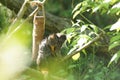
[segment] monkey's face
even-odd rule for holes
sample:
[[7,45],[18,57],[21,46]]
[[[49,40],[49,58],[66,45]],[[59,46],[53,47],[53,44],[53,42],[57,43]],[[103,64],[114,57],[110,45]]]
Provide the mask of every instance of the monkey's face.
[[57,34],[53,34],[48,37],[48,42],[51,48],[52,52],[56,52],[59,51],[62,45],[66,39],[66,35],[59,33],[55,33]]
[[49,45],[51,46],[55,46],[58,42],[58,36],[55,34],[51,34],[50,36],[49,34],[48,41]]
[[56,44],[56,46],[61,45],[63,44],[66,39],[66,35],[59,33],[55,33],[57,34],[52,34],[48,37],[48,41],[49,45],[55,46]]

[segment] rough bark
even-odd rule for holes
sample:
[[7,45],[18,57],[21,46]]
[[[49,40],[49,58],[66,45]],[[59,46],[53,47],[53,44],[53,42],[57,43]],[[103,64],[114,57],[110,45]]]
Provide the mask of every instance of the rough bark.
[[[63,18],[58,17],[51,14],[47,12],[46,13],[46,23],[45,27],[46,25],[46,30],[50,31],[51,32],[58,32],[66,28],[71,26],[70,20]],[[1,3],[16,13],[19,11],[24,1],[25,0],[0,0]],[[28,4],[28,8],[24,16],[27,17],[33,10]],[[39,13],[40,15],[40,12]]]

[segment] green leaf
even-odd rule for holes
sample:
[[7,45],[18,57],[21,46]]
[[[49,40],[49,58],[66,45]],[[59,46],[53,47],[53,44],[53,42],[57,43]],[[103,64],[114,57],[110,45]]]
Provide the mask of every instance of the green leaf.
[[120,29],[120,19],[119,17],[118,21],[111,26],[110,31],[114,30],[119,31]]
[[110,4],[112,5],[116,3],[118,0],[110,0]]
[[83,49],[82,51],[86,57],[87,53],[85,49]]
[[[116,3],[108,12],[108,14],[113,14],[119,15],[120,14],[120,2],[118,3]],[[119,14],[118,14],[118,13],[119,13]]]
[[86,42],[87,44],[88,38],[89,40],[89,37],[85,35],[81,35],[80,38],[77,43],[77,46],[82,47]]
[[90,26],[97,34],[98,30],[97,26],[90,24]]
[[120,2],[118,3],[117,3],[111,8],[120,8]]
[[75,36],[77,37],[74,37],[74,39],[70,45],[75,46],[76,46],[77,43],[79,39],[79,36]]
[[80,28],[81,32],[82,32],[86,30],[88,26],[89,25],[82,25],[81,30]]
[[109,63],[108,66],[108,68],[113,61],[117,62],[120,57],[120,51],[118,51],[118,52],[114,54]]
[[120,33],[118,34],[117,35],[112,37],[110,40],[110,42],[111,44],[116,41],[120,40]]
[[111,26],[112,25],[106,25],[108,26],[104,27],[104,30],[109,30]]
[[73,19],[80,13],[80,9],[79,11],[76,11],[73,15]]
[[109,46],[109,50],[110,50],[120,45],[120,41],[117,41],[113,43]]
[[71,38],[75,36],[75,34],[73,33],[69,34],[67,34],[67,40],[70,44],[71,41]]
[[84,24],[84,22],[82,21],[83,20],[77,19],[75,23],[71,23],[74,25],[71,26],[75,27],[73,26],[79,26],[80,28],[80,24]]
[[76,61],[77,60],[79,59],[80,55],[80,53],[78,53],[74,55],[73,54],[72,59]]
[[86,38],[87,40],[92,39],[87,35],[83,34],[83,36],[81,33],[80,38]]
[[70,54],[78,48],[75,46],[71,49],[70,50],[67,54],[68,56]]
[[68,28],[63,31],[64,32],[67,34],[74,32],[75,28]]
[[100,8],[100,6],[98,6],[92,9],[92,13],[97,12]]
[[81,7],[81,3],[80,3],[76,5],[72,12],[73,13]]

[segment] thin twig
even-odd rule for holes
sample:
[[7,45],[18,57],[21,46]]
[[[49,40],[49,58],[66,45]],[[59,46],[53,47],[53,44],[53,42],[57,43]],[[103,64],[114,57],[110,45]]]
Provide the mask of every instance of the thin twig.
[[33,18],[34,14],[38,12],[39,8],[37,7],[27,18],[26,20],[25,18],[25,20],[22,24],[17,27],[9,34],[8,34],[6,39],[10,38],[16,31],[20,29],[22,25],[23,25],[28,21]]
[[26,10],[27,9],[26,4],[27,4],[29,0],[25,0],[21,8],[18,13],[16,18],[15,19],[9,27],[9,29],[7,33],[7,36],[9,34],[12,29],[14,24],[17,22],[23,17],[24,13]]
[[6,36],[5,37],[5,38],[2,42],[2,44],[0,44],[1,46],[0,47],[2,47],[8,40],[15,32],[21,28],[21,26],[22,26],[34,16],[34,14],[38,12],[39,8],[36,8],[27,18],[22,24],[18,26],[10,33]]

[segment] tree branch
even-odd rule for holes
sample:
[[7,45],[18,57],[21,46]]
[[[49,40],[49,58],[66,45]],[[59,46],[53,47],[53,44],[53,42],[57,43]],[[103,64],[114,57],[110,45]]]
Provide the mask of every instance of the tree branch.
[[22,25],[23,25],[31,19],[32,19],[35,13],[38,12],[39,9],[37,8],[33,11],[34,12],[30,14],[27,18],[28,19],[24,19],[26,20],[18,26],[11,32],[6,36],[6,40],[12,36],[16,31],[20,29]]

